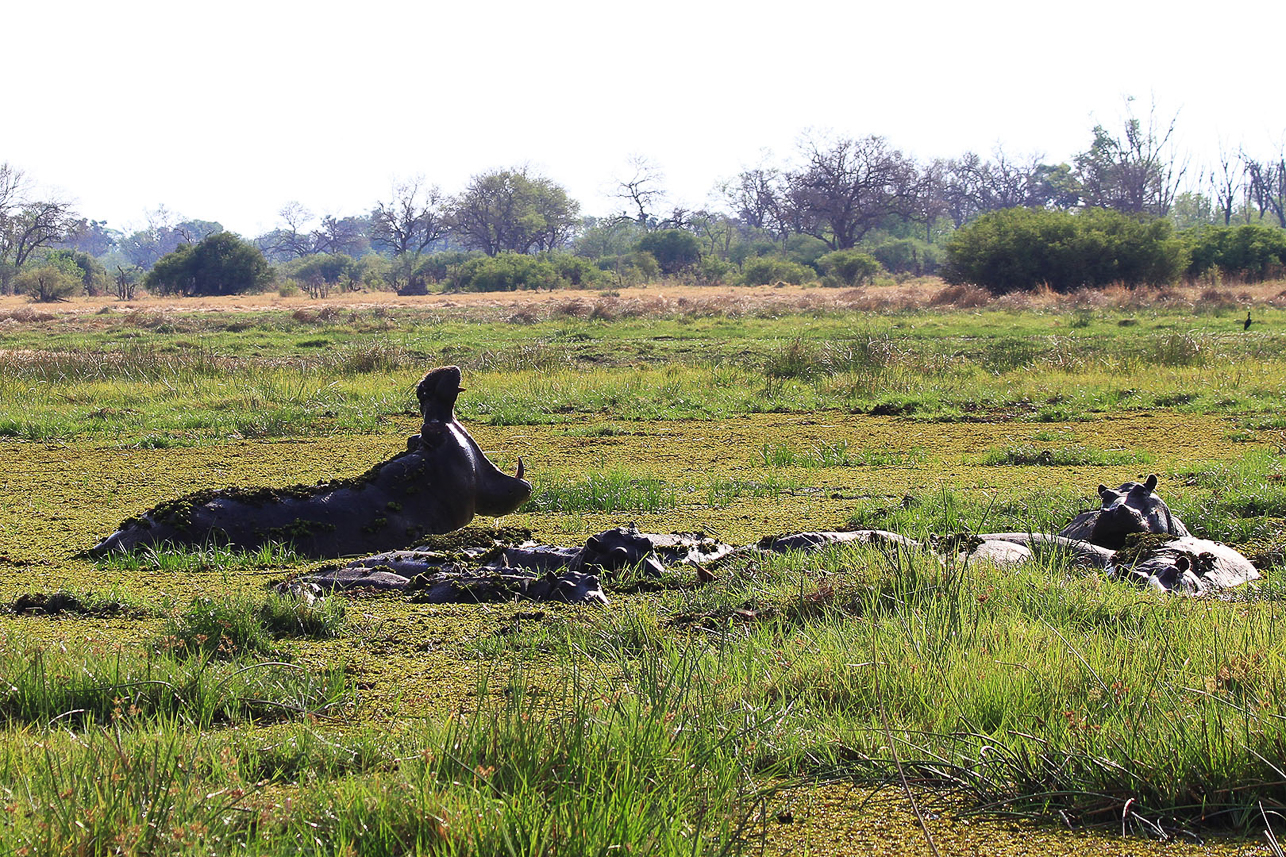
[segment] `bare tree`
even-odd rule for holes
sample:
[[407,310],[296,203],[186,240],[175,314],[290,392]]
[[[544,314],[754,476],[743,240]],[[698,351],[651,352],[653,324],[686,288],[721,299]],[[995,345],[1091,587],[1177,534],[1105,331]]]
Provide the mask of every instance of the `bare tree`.
[[318,252],[309,226],[314,218],[313,213],[297,201],[291,201],[282,206],[277,213],[283,225],[256,239],[256,243],[265,254],[279,259],[300,258]]
[[117,299],[123,301],[134,300],[136,289],[143,276],[144,272],[140,266],[132,265],[127,268],[117,264],[114,279],[114,286]]
[[806,139],[802,146],[807,161],[802,170],[788,174],[789,200],[796,228],[823,240],[833,249],[846,249],[854,246],[869,231],[889,218],[908,219],[915,214],[922,187],[919,172],[914,162],[889,145],[884,138],[872,135],[861,139],[842,138],[832,141]]
[[1226,226],[1231,224],[1235,204],[1240,195],[1241,188],[1247,169],[1244,153],[1232,154],[1221,146],[1219,152],[1219,161],[1217,170],[1212,170],[1210,176],[1213,187],[1216,206]]
[[1101,125],[1095,126],[1090,149],[1074,158],[1085,201],[1088,205],[1114,209],[1125,213],[1164,216],[1170,209],[1186,171],[1186,163],[1180,161],[1174,149],[1174,136],[1177,124],[1177,114],[1164,122],[1159,119],[1153,103],[1145,123],[1135,116],[1131,107],[1132,99],[1127,99],[1124,128],[1119,136],[1115,136]]
[[443,205],[446,200],[438,186],[426,186],[422,176],[394,185],[391,199],[387,202],[380,201],[372,212],[372,237],[387,244],[395,257],[418,257],[426,248],[446,234],[447,226]]
[[64,236],[75,217],[68,202],[56,200],[35,201],[20,205],[5,225],[3,243],[0,247],[0,260],[7,259],[17,268],[21,268],[34,251],[57,241]]
[[663,199],[665,194],[663,187],[664,175],[654,163],[640,155],[632,155],[629,160],[629,178],[618,179],[616,197],[623,200],[632,208],[634,213],[626,216],[632,218],[642,227],[649,229],[656,225],[651,209]]
[[323,253],[332,255],[351,254],[363,241],[363,227],[359,221],[351,217],[338,218],[332,215],[325,215],[321,219],[319,226],[308,237],[308,242],[315,253]]
[[1255,204],[1262,220],[1266,212],[1271,212],[1277,220],[1279,226],[1286,228],[1286,153],[1280,149],[1276,158],[1263,161],[1255,161],[1243,156],[1245,163],[1245,171],[1249,178],[1248,194]]
[[724,260],[728,258],[737,233],[737,222],[723,213],[701,210],[692,213],[686,227],[705,243],[707,253]]
[[783,208],[787,193],[783,175],[777,168],[761,166],[741,172],[736,178],[722,186],[722,194],[742,223],[751,228],[769,231],[784,239],[786,219],[783,215]]
[[940,190],[946,212],[957,228],[981,213],[988,211],[987,176],[987,166],[975,152],[966,152],[961,158],[947,162],[943,172]]
[[32,187],[24,172],[6,163],[0,163],[0,284],[6,292],[11,288],[10,277],[27,262],[33,252],[62,240],[77,221],[77,217],[70,203],[59,198],[39,199],[34,197]]

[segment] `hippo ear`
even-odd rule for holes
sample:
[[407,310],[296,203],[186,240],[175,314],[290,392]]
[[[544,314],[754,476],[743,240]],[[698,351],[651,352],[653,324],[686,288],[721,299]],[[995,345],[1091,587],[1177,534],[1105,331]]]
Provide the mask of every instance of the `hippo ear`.
[[1150,493],[1156,489],[1158,482],[1157,475],[1153,474],[1148,476],[1144,484],[1144,488]]

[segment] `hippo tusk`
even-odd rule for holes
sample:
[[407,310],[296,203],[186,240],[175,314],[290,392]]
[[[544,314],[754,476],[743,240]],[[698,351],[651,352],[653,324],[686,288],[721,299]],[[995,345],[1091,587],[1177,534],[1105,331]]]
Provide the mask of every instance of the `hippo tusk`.
[[516,478],[521,479],[524,477],[525,469],[523,461],[521,457],[519,457],[518,460],[516,472]]

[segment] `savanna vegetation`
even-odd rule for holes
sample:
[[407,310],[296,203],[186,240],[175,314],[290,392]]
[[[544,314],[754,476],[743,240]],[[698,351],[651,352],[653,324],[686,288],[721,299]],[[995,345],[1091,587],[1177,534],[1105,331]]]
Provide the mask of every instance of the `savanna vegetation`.
[[[0,567],[0,695],[4,849],[28,854],[821,853],[1276,853],[1261,831],[1286,828],[1286,667],[1280,626],[1286,519],[1282,282],[1224,289],[1209,284],[1005,294],[933,281],[865,286],[865,254],[817,253],[845,288],[658,288],[348,301],[289,298],[71,302],[54,311],[15,301],[0,304]],[[501,468],[523,456],[536,489],[529,504],[501,521],[474,520],[480,538],[500,524],[561,545],[631,520],[650,531],[703,530],[737,543],[794,530],[876,526],[946,543],[975,531],[1054,529],[1094,501],[1094,486],[1158,472],[1165,498],[1195,533],[1236,545],[1265,569],[1264,584],[1215,601],[1162,597],[1046,559],[1017,573],[920,552],[848,547],[817,555],[743,558],[714,569],[713,583],[677,571],[657,581],[626,573],[606,581],[611,607],[417,604],[398,595],[340,594],[312,602],[271,595],[265,585],[315,566],[281,545],[242,555],[212,545],[91,561],[78,554],[130,514],[194,488],[301,483],[354,475],[402,446],[419,421],[411,389],[426,368],[448,362],[465,367],[459,415]]]
[[[1286,829],[1286,662],[1281,625],[1286,539],[1285,161],[1277,155],[1225,154],[1216,168],[1185,172],[1170,123],[1128,109],[1120,130],[1094,127],[1088,147],[1065,163],[1003,152],[918,162],[882,136],[805,135],[793,157],[739,170],[700,211],[673,205],[657,167],[638,157],[615,179],[620,211],[592,217],[554,180],[525,167],[481,172],[454,194],[417,177],[358,214],[319,216],[290,201],[270,231],[251,237],[159,208],[141,229],[115,230],[0,162],[0,606],[0,849],[16,854],[401,854],[1043,853],[1283,854],[1272,832]],[[360,474],[418,429],[415,380],[443,363],[464,367],[459,414],[502,469],[522,455],[535,488],[530,502],[502,521],[476,520],[470,539],[519,532],[568,546],[629,520],[650,531],[704,531],[736,544],[787,531],[867,527],[895,530],[942,548],[937,552],[848,547],[814,555],[744,556],[713,569],[712,581],[675,571],[658,580],[628,570],[604,581],[612,606],[440,605],[362,591],[314,599],[274,595],[267,586],[316,567],[281,543],[247,555],[212,544],[90,560],[81,553],[130,514],[199,488],[310,483]],[[984,530],[1052,531],[1095,501],[1094,487],[1156,472],[1169,504],[1197,535],[1228,542],[1256,560],[1265,581],[1217,600],[1160,597],[1049,558],[1017,571],[957,560],[951,547]]]
[[625,288],[659,281],[704,285],[814,284],[848,288],[938,274],[997,294],[1050,288],[1056,291],[1201,281],[1213,286],[1281,277],[1286,266],[1286,161],[1282,153],[1220,152],[1217,165],[1194,167],[1178,154],[1177,120],[1137,113],[1128,99],[1119,129],[1095,125],[1086,149],[1064,162],[1004,152],[917,161],[883,136],[847,137],[810,131],[788,159],[771,158],[715,182],[707,204],[693,210],[668,198],[663,172],[645,158],[635,156],[611,182],[619,208],[591,215],[557,181],[526,167],[481,171],[453,194],[422,177],[401,181],[365,212],[318,216],[296,201],[281,206],[275,227],[257,236],[232,236],[216,221],[187,218],[162,207],[148,214],[146,227],[121,230],[81,216],[67,201],[39,193],[19,168],[0,163],[0,294],[23,294],[46,304],[80,293],[130,299],[142,289],[155,294],[206,295],[275,290],[286,296],[381,291],[409,295],[445,292]]

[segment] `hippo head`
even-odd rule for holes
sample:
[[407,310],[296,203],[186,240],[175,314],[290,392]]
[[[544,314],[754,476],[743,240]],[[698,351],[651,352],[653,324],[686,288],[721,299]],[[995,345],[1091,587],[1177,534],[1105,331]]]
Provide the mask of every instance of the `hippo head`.
[[665,572],[665,567],[655,552],[655,547],[650,539],[639,531],[636,525],[632,523],[626,527],[618,527],[590,537],[587,541],[582,552],[582,563],[587,566],[597,567],[607,571],[616,571],[628,567],[639,566],[652,576],[659,576]]
[[523,478],[525,470],[521,457],[518,461],[515,477],[504,474],[493,465],[455,416],[454,405],[460,392],[461,370],[454,365],[435,369],[427,373],[417,386],[416,392],[423,418],[420,436],[409,438],[408,450],[432,453],[445,446],[464,453],[463,459],[452,463],[455,467],[472,470],[474,494],[474,512],[485,515],[499,516],[511,513],[530,498],[533,485]]
[[1154,492],[1157,485],[1157,476],[1151,475],[1142,483],[1129,481],[1115,490],[1099,484],[1098,492],[1102,502],[1095,518],[1088,541],[1113,550],[1121,549],[1128,535],[1135,533],[1187,534],[1181,523],[1172,516],[1167,506]]

